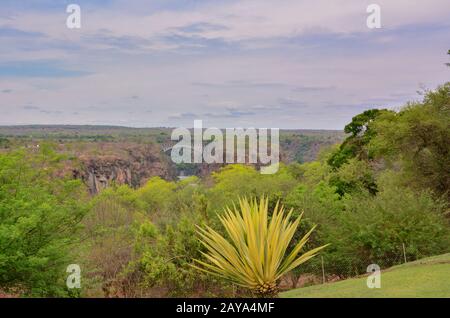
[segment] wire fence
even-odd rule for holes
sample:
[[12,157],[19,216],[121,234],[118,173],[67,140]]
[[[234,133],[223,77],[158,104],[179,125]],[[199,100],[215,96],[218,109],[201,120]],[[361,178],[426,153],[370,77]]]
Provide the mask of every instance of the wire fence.
[[394,266],[418,260],[433,255],[424,255],[417,253],[408,252],[408,247],[403,243],[390,253],[387,253],[382,256],[365,255],[362,252],[360,255],[350,254],[346,255],[342,253],[338,255],[323,253],[303,264],[297,269],[287,275],[283,280],[280,287],[283,289],[288,289],[328,283],[363,275],[367,275],[373,272],[375,267],[382,271]]

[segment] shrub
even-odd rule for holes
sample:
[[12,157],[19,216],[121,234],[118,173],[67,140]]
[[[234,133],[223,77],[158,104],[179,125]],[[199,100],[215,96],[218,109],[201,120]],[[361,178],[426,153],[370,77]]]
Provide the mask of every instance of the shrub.
[[[142,278],[140,286],[146,290],[147,295],[154,296],[194,296],[229,295],[229,291],[223,287],[222,283],[216,279],[212,279],[206,275],[198,272],[190,266],[193,258],[201,256],[202,247],[200,242],[196,239],[196,231],[195,224],[202,222],[201,216],[193,214],[185,214],[176,222],[166,225],[164,229],[155,235],[155,231],[141,230],[138,235],[136,240],[135,249],[140,258],[132,265],[133,270],[139,272]],[[147,235],[150,231],[151,235]]]
[[227,239],[209,226],[205,229],[199,228],[200,241],[207,248],[207,253],[202,253],[208,262],[196,260],[200,267],[194,266],[200,270],[229,280],[238,285],[249,289],[256,295],[260,297],[273,296],[277,294],[277,281],[284,275],[316,255],[324,246],[313,249],[298,256],[302,248],[308,240],[314,228],[310,230],[285,257],[289,244],[299,224],[301,216],[293,222],[288,221],[292,214],[292,210],[285,216],[283,206],[276,205],[269,222],[268,207],[268,199],[262,198],[258,204],[256,199],[250,202],[246,199],[240,200],[240,211],[235,206],[233,210],[227,208],[225,215],[219,217],[228,235]]
[[447,205],[442,201],[434,200],[430,192],[418,192],[399,186],[394,182],[395,178],[392,173],[387,173],[380,178],[381,190],[375,197],[362,196],[354,197],[347,201],[347,209],[341,216],[339,221],[341,225],[334,234],[336,241],[340,237],[339,243],[327,252],[334,253],[336,258],[347,264],[351,258],[352,272],[346,274],[365,272],[366,267],[371,263],[375,263],[381,266],[386,267],[403,262],[403,243],[406,248],[406,259],[412,260],[441,253],[448,252],[449,240],[449,225],[445,215]]
[[25,152],[14,152],[0,155],[0,285],[3,290],[14,289],[31,296],[68,296],[65,284],[66,267],[74,261],[70,259],[70,249],[76,241],[77,228],[86,210],[82,199],[86,193],[80,181],[57,176],[56,171],[61,168],[64,159],[57,155],[49,147],[43,147],[42,151],[36,154]]

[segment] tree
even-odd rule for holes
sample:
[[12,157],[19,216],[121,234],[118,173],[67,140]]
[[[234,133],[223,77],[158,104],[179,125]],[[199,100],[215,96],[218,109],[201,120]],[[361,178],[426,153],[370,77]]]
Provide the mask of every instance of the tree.
[[341,196],[347,194],[351,194],[363,192],[367,192],[374,195],[378,192],[374,172],[368,163],[369,162],[358,160],[354,158],[349,160],[338,169],[331,174],[329,180],[329,184],[335,188],[337,193]]
[[347,209],[340,215],[340,225],[335,234],[335,238],[340,238],[336,245],[340,245],[335,253],[338,258],[351,261],[357,273],[364,273],[369,262],[375,263],[383,267],[388,267],[403,262],[403,243],[408,261],[447,252],[448,250],[450,234],[449,223],[445,216],[448,206],[443,200],[436,200],[426,191],[415,191],[399,185],[397,173],[392,171],[384,171],[380,177],[379,184],[379,192],[375,197],[361,196],[355,196],[347,202]]
[[2,137],[0,137],[0,148],[10,148],[11,144],[10,140],[6,138]]
[[447,195],[448,200],[450,200],[450,107],[450,81],[434,90],[427,93],[421,103],[411,103],[397,113],[386,113],[374,123],[373,128],[376,132],[376,136],[371,141],[369,147],[376,157],[387,159],[394,164],[401,164],[405,184],[420,189],[427,188],[432,190],[438,195]]
[[14,289],[23,294],[38,296],[60,296],[67,295],[65,284],[66,267],[74,261],[70,257],[70,249],[76,241],[75,235],[79,224],[86,211],[82,198],[86,192],[80,181],[58,176],[64,158],[54,153],[50,146],[43,145],[38,153],[19,151],[4,154],[0,154],[0,285],[4,289]]
[[371,127],[373,122],[382,114],[392,112],[387,110],[371,109],[364,112],[352,118],[352,120],[344,129],[345,133],[350,134],[340,146],[338,150],[333,153],[328,160],[329,165],[336,169],[345,163],[351,158],[364,159],[366,160],[371,158],[371,154],[367,150],[366,146],[375,135],[376,133]]
[[165,211],[167,211],[173,203],[174,193],[176,187],[174,183],[164,180],[159,177],[152,177],[145,185],[138,190],[138,194],[141,200],[145,202],[147,206],[146,208],[149,213],[153,215],[163,215]]

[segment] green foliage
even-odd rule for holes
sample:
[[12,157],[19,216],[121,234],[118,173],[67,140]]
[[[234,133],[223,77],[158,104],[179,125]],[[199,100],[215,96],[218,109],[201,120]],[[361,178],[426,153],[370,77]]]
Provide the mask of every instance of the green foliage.
[[69,258],[70,249],[77,240],[75,236],[79,223],[86,211],[83,202],[85,192],[80,181],[55,176],[56,171],[60,169],[61,157],[55,154],[50,147],[42,147],[41,151],[34,155],[24,151],[0,154],[0,285],[3,289],[14,288],[19,289],[22,293],[35,296],[60,296],[67,295],[64,276],[66,267],[74,261]]
[[337,219],[339,225],[325,235],[329,238],[332,236],[339,239],[336,245],[330,248],[330,258],[334,260],[334,264],[342,263],[341,268],[347,268],[348,273],[340,272],[345,275],[364,272],[368,262],[375,263],[383,267],[394,265],[402,262],[403,256],[402,248],[404,243],[406,248],[406,255],[408,259],[416,259],[426,256],[438,254],[446,251],[450,243],[449,238],[449,225],[445,215],[448,205],[443,202],[434,200],[430,194],[426,192],[419,193],[404,187],[399,187],[394,172],[385,172],[379,181],[380,191],[375,197],[360,195],[346,201],[346,208]]
[[140,272],[142,277],[141,287],[148,289],[154,289],[167,296],[192,296],[193,294],[202,295],[221,295],[225,289],[222,282],[195,271],[190,265],[193,259],[201,256],[202,247],[196,236],[196,224],[200,224],[205,221],[199,216],[188,214],[183,216],[174,224],[166,225],[164,229],[156,235],[152,229],[152,235],[148,235],[148,231],[140,232],[137,238],[135,247],[141,257],[133,264],[134,270]]
[[433,91],[428,91],[422,103],[412,103],[398,113],[384,113],[374,124],[374,128],[377,132],[370,144],[371,152],[375,153],[378,158],[384,158],[395,164],[401,164],[404,179],[404,183],[417,189],[427,188],[432,190],[438,195],[446,195],[448,200],[450,200],[450,108],[450,82]]
[[[321,181],[315,185],[309,186],[301,184],[290,193],[286,198],[285,203],[286,207],[294,209],[297,213],[302,212],[303,216],[302,221],[291,242],[291,246],[295,245],[309,230],[313,225],[318,224],[317,228],[311,235],[309,240],[305,246],[306,250],[332,242],[330,246],[321,253],[321,257],[327,257],[329,251],[335,249],[335,241],[342,239],[334,235],[329,235],[329,233],[335,233],[336,228],[340,226],[338,220],[339,216],[345,208],[345,203],[339,194],[336,193],[336,188],[325,181]],[[300,275],[310,273],[321,275],[321,258],[313,258],[313,259],[294,270],[288,275],[291,279],[292,287],[296,287]]]
[[153,214],[158,216],[162,216],[163,212],[168,210],[172,204],[175,190],[176,186],[172,182],[166,181],[158,177],[153,177],[142,187],[138,190],[138,194],[141,200],[145,202],[148,213]]
[[144,284],[149,287],[160,286],[167,286],[172,293],[181,292],[182,294],[183,288],[189,291],[189,286],[194,283],[195,277],[188,265],[191,257],[199,253],[200,245],[195,239],[195,226],[191,219],[187,217],[182,217],[178,223],[174,225],[167,225],[162,233],[155,238],[149,237],[153,244],[144,249],[142,256],[139,261],[144,275]]
[[126,270],[128,265],[133,259],[133,246],[136,231],[144,235],[149,235],[155,231],[145,212],[146,205],[139,197],[137,192],[127,186],[121,186],[105,189],[92,199],[90,203],[90,211],[83,220],[84,230],[82,234],[83,238],[83,244],[80,248],[80,258],[79,262],[83,267],[84,276],[83,291],[88,296],[136,296],[136,282],[131,278],[127,276]]
[[209,206],[211,215],[220,214],[224,207],[232,202],[237,202],[238,198],[243,196],[254,197],[259,197],[265,195],[269,197],[272,206],[280,199],[286,195],[296,184],[296,180],[285,165],[280,165],[279,171],[275,174],[271,175],[264,175],[251,166],[237,165],[228,165],[217,172],[213,173],[214,184],[207,193],[210,204]]
[[6,138],[2,137],[0,137],[0,148],[10,148],[11,144],[10,140]]
[[361,192],[367,192],[371,194],[375,194],[378,192],[374,172],[366,161],[362,161],[354,159],[350,159],[337,170],[330,175],[330,184],[336,188],[336,193],[342,196],[346,194],[353,194]]
[[381,115],[387,113],[391,113],[391,111],[386,110],[370,109],[352,118],[352,122],[345,126],[344,132],[351,135],[340,145],[338,150],[332,154],[328,160],[329,165],[336,169],[347,163],[349,159],[354,158],[367,160],[372,158],[371,153],[367,151],[366,146],[370,141],[376,135],[376,131],[372,127],[372,123]]

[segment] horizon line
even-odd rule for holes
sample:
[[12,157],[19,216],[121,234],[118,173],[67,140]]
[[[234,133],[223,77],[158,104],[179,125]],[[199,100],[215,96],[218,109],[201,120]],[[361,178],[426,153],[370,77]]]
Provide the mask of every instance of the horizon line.
[[[38,127],[42,128],[46,127],[50,128],[59,127],[88,127],[111,128],[118,128],[133,129],[175,129],[181,127],[167,126],[157,126],[137,127],[117,125],[107,124],[13,124],[9,125],[0,125],[0,128],[27,128]],[[269,129],[278,129],[281,131],[292,130],[315,131],[345,131],[342,129],[335,129],[317,128],[313,129],[309,128],[285,128],[251,127],[213,127],[218,129],[237,128],[249,129],[248,128],[260,129],[264,128]],[[193,129],[195,127],[190,127],[181,126],[182,128]],[[210,127],[203,127],[203,129],[212,128]]]

